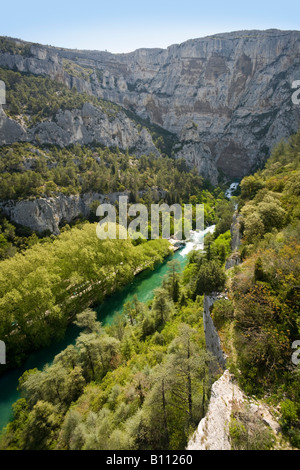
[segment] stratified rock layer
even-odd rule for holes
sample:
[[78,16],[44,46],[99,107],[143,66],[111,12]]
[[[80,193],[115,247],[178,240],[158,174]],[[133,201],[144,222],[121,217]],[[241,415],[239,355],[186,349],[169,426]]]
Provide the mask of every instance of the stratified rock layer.
[[[300,105],[292,103],[293,82],[300,79],[300,33],[296,31],[267,30],[263,31],[240,31],[195,39],[164,49],[141,49],[128,54],[113,54],[106,52],[70,50],[37,45],[31,46],[29,55],[16,55],[5,53],[0,55],[0,66],[29,73],[46,75],[80,91],[95,95],[119,104],[125,108],[177,135],[180,143],[174,151],[196,167],[204,175],[216,183],[218,169],[230,178],[240,178],[263,163],[270,150],[279,140],[296,132],[300,126]],[[71,141],[88,142],[94,137],[100,140],[101,130],[93,118],[96,111],[89,107],[87,115],[91,120],[90,130],[79,123],[83,118],[82,110],[67,116],[65,112],[60,115],[61,123],[60,129],[41,124],[38,130],[42,140],[57,140],[63,144]],[[106,144],[116,145],[116,135],[129,130],[119,125],[107,133]],[[152,143],[147,135],[142,144],[143,149]],[[131,142],[125,142],[126,138],[123,134],[118,143],[130,146]],[[66,128],[68,121],[73,127],[71,134]],[[17,138],[21,138],[20,129],[16,130]],[[78,120],[79,124],[74,127],[74,121]],[[136,138],[130,140],[136,144]]]

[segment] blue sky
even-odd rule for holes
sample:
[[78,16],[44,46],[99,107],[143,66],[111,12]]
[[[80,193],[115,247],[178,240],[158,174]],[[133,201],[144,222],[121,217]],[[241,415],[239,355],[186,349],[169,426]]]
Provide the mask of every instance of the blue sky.
[[244,29],[266,29],[270,28],[287,29],[300,29],[300,1],[273,1],[253,0],[246,2],[240,1],[200,0],[98,0],[68,1],[48,0],[48,2],[33,0],[21,1],[1,2],[0,9],[1,26],[0,35],[15,37],[38,43],[70,48],[106,50],[113,52],[128,52],[143,47],[158,47],[165,48],[172,44],[184,42],[186,40],[207,35]]

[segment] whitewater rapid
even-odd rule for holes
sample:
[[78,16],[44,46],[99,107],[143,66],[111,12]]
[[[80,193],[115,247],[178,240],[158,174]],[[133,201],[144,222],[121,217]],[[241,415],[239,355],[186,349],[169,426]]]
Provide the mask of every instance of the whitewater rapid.
[[213,233],[215,229],[215,225],[213,225],[208,227],[203,231],[197,232],[199,231],[190,231],[190,238],[186,243],[185,247],[181,250],[180,251],[180,255],[183,257],[187,255],[190,252],[194,250],[203,250],[204,248],[204,237],[209,233]]

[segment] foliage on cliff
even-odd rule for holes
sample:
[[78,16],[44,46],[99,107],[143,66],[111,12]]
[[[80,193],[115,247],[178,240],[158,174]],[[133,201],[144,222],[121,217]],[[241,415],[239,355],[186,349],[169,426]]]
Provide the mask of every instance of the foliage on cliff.
[[300,447],[300,405],[299,364],[292,362],[293,342],[300,339],[299,309],[300,305],[299,289],[300,279],[300,226],[299,222],[300,208],[299,196],[300,166],[299,162],[300,152],[300,132],[285,142],[281,142],[274,150],[264,169],[243,179],[241,183],[241,197],[239,207],[242,218],[242,245],[240,250],[243,263],[234,269],[231,284],[231,293],[234,306],[234,340],[237,357],[236,365],[240,382],[248,393],[271,394],[275,403],[281,405],[281,422],[284,432],[294,446]]
[[[7,115],[29,128],[41,122],[55,120],[58,111],[81,109],[85,103],[89,103],[98,109],[111,120],[119,115],[130,119],[139,132],[144,128],[148,130],[152,137],[154,143],[158,150],[163,154],[171,155],[173,146],[177,141],[174,134],[147,120],[143,119],[132,112],[115,103],[108,101],[85,92],[79,93],[75,87],[71,89],[65,84],[47,77],[0,68],[0,79],[6,84],[6,100],[5,111]],[[1,49],[1,39],[0,41],[0,51]]]
[[[126,191],[129,196],[129,203],[142,203],[148,206],[152,203],[158,203],[165,202],[169,204],[178,203],[204,204],[205,223],[209,225],[217,221],[222,210],[220,201],[224,198],[223,191],[219,188],[212,189],[195,171],[189,170],[182,159],[175,160],[165,156],[143,155],[139,158],[119,151],[119,149],[113,150],[97,145],[93,146],[83,146],[77,145],[63,149],[52,146],[43,148],[27,143],[17,143],[9,146],[5,146],[0,149],[0,197],[1,201],[12,200],[32,199],[42,197],[58,197],[62,194],[67,195],[88,193],[103,194]],[[16,251],[23,251],[27,246],[31,246],[39,241],[46,234],[36,234],[28,229],[16,226],[2,214],[0,218],[0,260],[14,255]],[[100,204],[95,194],[95,200],[91,208],[90,221],[96,220],[95,208]],[[215,211],[216,203],[219,209]]]
[[1,53],[6,53],[22,55],[26,57],[30,57],[31,55],[30,49],[32,44],[30,43],[25,43],[21,41],[15,40],[13,40],[7,37],[1,37],[0,40],[0,49]]
[[215,205],[216,223],[214,232],[206,235],[204,242],[204,250],[197,251],[193,251],[189,258],[189,262],[184,274],[184,278],[188,288],[187,292],[189,297],[195,300],[197,296],[208,295],[214,292],[222,292],[226,283],[225,262],[231,251],[230,243],[231,243],[230,223],[234,210],[234,202],[223,199],[217,199]]
[[[1,440],[1,449],[128,450],[139,450],[184,449],[190,435],[204,414],[212,378],[210,372],[214,359],[206,352],[200,303],[182,299],[185,288],[178,275],[175,262],[170,262],[170,271],[161,288],[156,291],[153,301],[146,305],[139,302],[137,298],[125,305],[122,314],[116,317],[110,326],[103,326],[96,320],[95,313],[88,309],[77,315],[76,323],[82,330],[75,343],[55,357],[53,364],[40,371],[35,369],[25,373],[20,380],[21,399],[14,405],[14,419],[8,426]],[[178,295],[174,301],[175,283],[178,288]]]
[[[190,170],[182,159],[177,160],[167,157],[157,157],[153,155],[143,155],[139,158],[126,152],[122,153],[117,149],[113,151],[100,145],[90,146],[75,145],[69,148],[62,149],[54,146],[40,148],[30,144],[15,144],[0,148],[0,167],[1,179],[0,200],[21,199],[31,197],[41,197],[54,196],[59,193],[68,194],[75,194],[87,192],[96,192],[104,194],[127,190],[132,193],[132,199],[136,199],[140,190],[147,192],[155,189],[161,189],[169,193],[168,198],[169,202],[177,202],[188,199],[191,195],[197,195],[204,185],[203,178],[194,171]],[[150,199],[154,198],[150,193]]]
[[48,118],[53,118],[59,109],[66,110],[79,109],[87,102],[99,107],[104,112],[110,116],[115,116],[122,108],[117,105],[85,93],[79,93],[74,89],[70,90],[66,85],[42,76],[33,75],[0,68],[0,78],[6,85],[7,102],[6,111],[11,117],[16,118],[22,116],[29,127],[34,125]]

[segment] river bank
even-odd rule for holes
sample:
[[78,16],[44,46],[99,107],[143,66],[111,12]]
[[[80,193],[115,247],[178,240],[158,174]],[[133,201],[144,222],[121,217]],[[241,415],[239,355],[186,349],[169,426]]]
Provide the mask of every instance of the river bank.
[[[262,399],[258,399],[253,396],[248,396],[240,387],[234,374],[228,362],[234,362],[234,358],[227,356],[224,350],[230,351],[229,356],[236,356],[234,344],[224,344],[224,340],[215,326],[211,314],[214,303],[220,299],[228,300],[228,292],[231,288],[230,280],[225,292],[205,295],[203,305],[203,318],[205,334],[206,347],[217,359],[220,369],[221,376],[212,385],[209,404],[205,417],[200,422],[197,429],[190,438],[186,450],[234,450],[234,440],[232,432],[236,417],[243,416],[243,425],[250,436],[255,427],[272,437],[275,449],[284,450],[289,449],[290,445],[282,441],[281,429],[274,409]],[[239,251],[241,242],[240,225],[240,216],[237,211],[233,215],[231,230],[231,253],[225,264],[226,272],[241,263]],[[230,329],[235,328],[232,323]]]
[[[161,286],[164,278],[169,270],[168,263],[171,259],[178,260],[181,270],[183,270],[188,260],[188,253],[194,249],[203,249],[203,242],[205,234],[210,233],[214,230],[214,226],[210,226],[205,229],[203,233],[192,232],[190,241],[180,241],[175,250],[172,243],[170,243],[170,253],[165,256],[163,263],[153,265],[153,261],[148,265],[141,266],[139,272],[135,272],[134,279],[120,290],[108,296],[101,304],[92,306],[97,313],[97,318],[104,325],[110,325],[116,315],[122,312],[124,304],[133,299],[135,295],[140,302],[146,303],[154,297],[154,291]],[[0,430],[3,429],[12,417],[12,404],[21,397],[17,389],[19,377],[27,370],[35,368],[42,370],[45,365],[53,362],[54,357],[71,344],[75,343],[76,339],[80,332],[79,328],[72,324],[70,324],[63,339],[48,347],[31,354],[22,366],[16,369],[8,371],[4,376],[0,377]],[[150,270],[150,264],[154,268]]]
[[[139,272],[136,272],[133,280],[121,290],[114,294],[108,295],[106,299],[99,305],[94,305],[99,320],[104,324],[111,324],[115,315],[122,311],[124,303],[132,299],[136,295],[139,300],[146,303],[153,297],[153,291],[161,285],[162,281],[168,270],[167,262],[171,259],[177,259],[183,268],[186,262],[186,257],[181,255],[182,250],[178,249],[175,252],[171,249],[169,254],[165,258],[163,262],[155,266],[153,270],[149,269],[150,265],[146,266],[140,267]],[[17,389],[19,377],[27,370],[37,368],[40,370],[47,364],[51,364],[55,356],[65,349],[69,344],[74,344],[79,333],[80,329],[71,323],[67,329],[64,338],[48,347],[30,354],[22,366],[6,372],[0,378],[0,430],[3,429],[12,417],[12,404],[21,397]],[[152,259],[151,265],[154,263]]]

